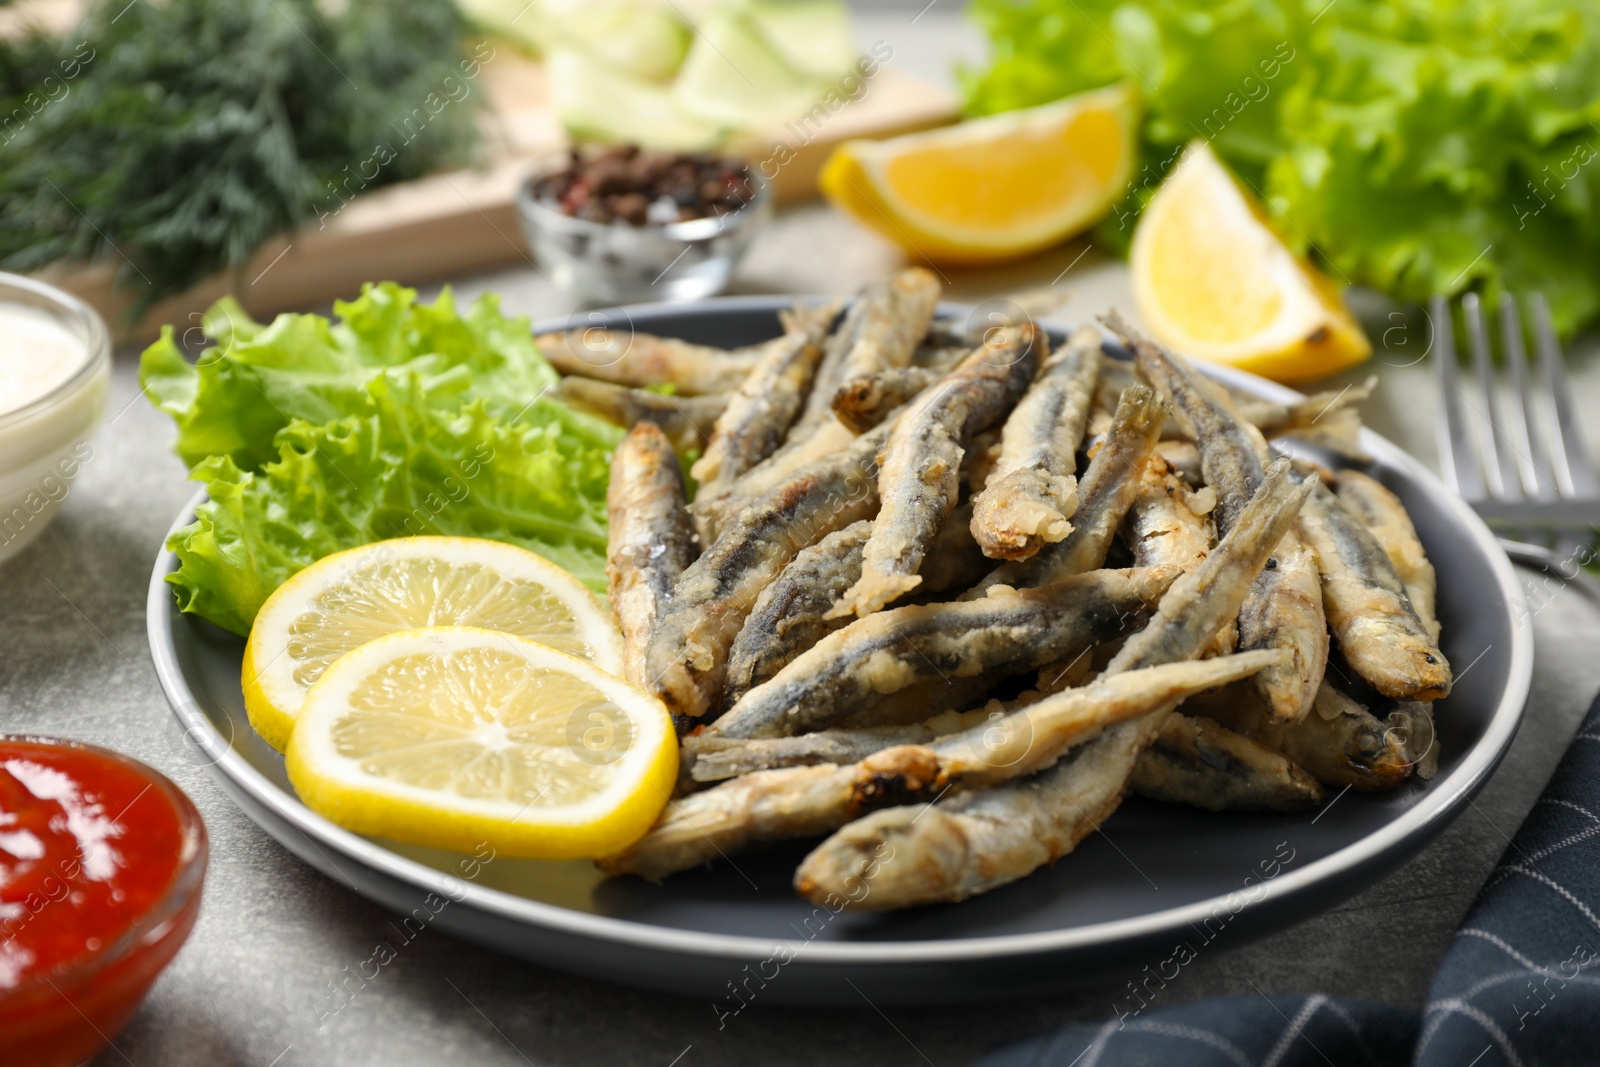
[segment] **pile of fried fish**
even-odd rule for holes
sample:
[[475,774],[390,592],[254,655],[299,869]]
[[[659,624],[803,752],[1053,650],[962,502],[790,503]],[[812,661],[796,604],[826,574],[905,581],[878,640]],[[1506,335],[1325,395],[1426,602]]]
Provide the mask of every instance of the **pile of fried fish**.
[[[840,304],[798,306],[783,316],[780,338],[738,351],[594,329],[539,338],[569,401],[633,427],[614,457],[610,486],[610,597],[624,630],[628,679],[660,697],[680,727],[683,772],[678,793],[645,838],[599,863],[605,872],[658,879],[767,841],[822,838],[795,873],[796,891],[814,902],[879,910],[968,898],[1021,878],[1067,853],[1133,793],[1217,811],[1295,811],[1323,803],[1325,789],[1388,790],[1437,766],[1430,701],[1448,694],[1453,675],[1439,645],[1434,573],[1400,500],[1371,476],[1278,455],[1289,436],[1359,464],[1358,388],[1285,406],[1233,395],[1110,314],[1102,320],[1124,349],[1113,359],[1100,327],[1081,328],[1058,348],[1024,315],[981,332],[935,317],[940,285],[929,272],[911,268],[867,289],[841,314]],[[689,503],[678,452],[698,449]],[[668,381],[674,395],[641,388]]]

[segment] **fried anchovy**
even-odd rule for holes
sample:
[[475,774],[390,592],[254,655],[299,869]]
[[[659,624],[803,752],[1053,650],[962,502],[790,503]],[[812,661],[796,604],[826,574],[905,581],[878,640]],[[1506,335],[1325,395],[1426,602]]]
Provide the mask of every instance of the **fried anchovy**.
[[727,737],[767,737],[801,733],[825,727],[887,695],[915,684],[951,677],[969,677],[1001,668],[1024,669],[1074,656],[1087,647],[1110,640],[1139,624],[1176,575],[1172,568],[1128,571],[1097,571],[1033,590],[997,590],[985,599],[944,604],[907,606],[869,615],[824,638],[765,683],[751,690],[727,714],[706,728],[706,734]]
[[1157,454],[1150,457],[1143,470],[1138,492],[1129,508],[1125,522],[1125,537],[1139,566],[1174,565],[1190,571],[1206,558],[1214,540],[1214,529],[1209,518],[1194,511],[1190,503],[1191,491],[1164,458]]
[[846,626],[849,620],[824,618],[834,601],[860,577],[861,552],[871,532],[872,521],[864,519],[831,534],[804,550],[760,594],[730,650],[724,704],[730,707],[752,688],[768,680],[792,660],[833,631]]
[[1299,536],[1298,527],[1285,536],[1255,582],[1238,616],[1238,649],[1273,647],[1292,651],[1294,659],[1285,667],[1262,672],[1251,680],[1277,718],[1294,722],[1306,716],[1327,666],[1329,634],[1324,613],[1324,586],[1316,557]]
[[[755,686],[771,678],[788,663],[829,634],[851,623],[852,617],[827,617],[832,605],[861,575],[862,550],[872,530],[871,520],[862,520],[802,551],[761,594],[730,650],[724,706],[729,707]],[[987,570],[987,563],[966,527],[971,505],[963,503],[935,536],[923,565],[924,591],[933,594],[969,585]]]
[[1323,784],[1337,788],[1348,786],[1362,792],[1383,792],[1400,785],[1411,773],[1415,760],[1407,747],[1406,737],[1325,680],[1319,690],[1312,712],[1298,722],[1277,721],[1263,709],[1253,693],[1226,689],[1206,700],[1204,712],[1230,728],[1288,756]]
[[864,432],[882,422],[890,412],[908,402],[925,388],[942,377],[942,373],[924,367],[909,366],[886,369],[844,381],[835,392],[831,404],[833,414],[845,426],[856,433]]
[[1162,405],[1150,388],[1134,384],[1123,393],[1110,433],[1095,452],[1078,488],[1079,502],[1072,531],[1063,541],[1049,545],[1029,560],[1003,563],[975,586],[974,596],[997,584],[1024,587],[1042,584],[1098,567],[1104,560],[1118,527],[1141,487],[1141,474],[1155,443],[1163,417]]
[[[1287,536],[1277,559],[1265,569],[1246,598],[1239,617],[1238,648],[1281,647],[1294,653],[1293,664],[1261,672],[1252,681],[1276,716],[1292,720],[1302,718],[1310,708],[1326,664],[1327,628],[1315,560],[1304,551],[1297,531]],[[1218,492],[1215,519],[1219,533],[1226,534],[1260,482],[1268,448],[1259,431],[1242,419],[1225,392],[1202,378],[1186,360],[1134,334],[1115,314],[1106,322],[1133,351],[1138,372],[1173,400],[1175,411],[1190,425],[1199,448],[1206,484]]]
[[1177,473],[1193,488],[1198,489],[1205,485],[1199,452],[1193,442],[1174,439],[1165,439],[1158,442],[1155,452],[1168,462]]
[[1202,564],[1178,579],[1163,598],[1155,619],[1126,643],[1104,670],[1109,673],[1190,658],[1200,653],[1238,611],[1238,607],[1284,533],[1292,525],[1310,491],[1308,486],[1295,484],[1286,460],[1274,463],[1238,521]]
[[695,752],[691,770],[693,780],[700,782],[717,782],[756,772],[791,767],[855,763],[881,750],[901,745],[921,745],[932,741],[939,735],[926,724],[911,724],[855,729],[832,729],[789,737],[745,739],[707,738]]
[[885,369],[906,366],[924,334],[938,298],[939,286],[932,274],[921,268],[911,268],[867,289],[848,312],[838,331],[827,342],[804,410],[790,429],[781,447],[732,482],[699,494],[691,510],[704,541],[716,535],[737,510],[815,461],[848,447],[855,434],[832,414],[831,400],[842,381]]
[[912,366],[932,371],[941,375],[953,369],[969,356],[974,346],[963,339],[945,343],[937,343],[931,332],[920,347],[913,353]]
[[670,802],[657,824],[644,838],[623,852],[597,861],[606,874],[632,873],[648,878],[661,878],[761,841],[823,834],[872,809],[914,797],[929,797],[954,786],[979,787],[1030,774],[1060,759],[1062,753],[1097,731],[1170,704],[1200,690],[1249,673],[1267,658],[1259,654],[1140,670],[1043,699],[993,721],[986,721],[928,744],[888,747],[855,764],[796,767],[754,773]]
[[1323,791],[1316,779],[1287,757],[1209,719],[1176,713],[1169,716],[1154,744],[1139,757],[1131,783],[1132,791],[1150,799],[1193,806],[1212,811],[1295,812],[1317,806],[1323,799]]
[[542,355],[561,373],[598,379],[626,386],[641,387],[671,383],[681,395],[703,395],[729,392],[738,386],[764,355],[763,346],[732,351],[626,330],[592,327],[538,335],[534,340]]
[[1264,444],[1258,432],[1239,417],[1224,393],[1211,387],[1186,361],[1137,335],[1113,313],[1104,320],[1134,353],[1138,373],[1170,399],[1174,407],[1199,447],[1204,482],[1218,492],[1216,519],[1220,533],[1226,534],[1261,482]]
[[864,553],[862,578],[836,604],[831,613],[866,616],[915,588],[922,580],[918,572],[930,542],[957,502],[960,467],[967,443],[976,434],[1000,422],[1033,379],[1044,340],[1035,327],[1027,326],[996,330],[989,341],[900,415],[883,449],[879,483],[882,506]]
[[[748,739],[710,738],[703,741],[691,764],[692,778],[697,781],[719,781],[758,771],[829,762],[839,764],[855,763],[883,749],[910,744],[919,745],[984,723],[989,725],[1052,694],[1031,688],[1008,701],[990,698],[983,706],[966,711],[949,710],[911,722],[861,727],[838,727],[789,737]],[[929,707],[940,706],[923,699],[919,710],[925,713]],[[923,689],[917,686],[902,693]]]
[[728,484],[771,454],[779,445],[801,409],[821,355],[820,342],[838,312],[838,302],[815,307],[799,306],[785,318],[786,334],[772,345],[731,397],[724,413],[718,418],[705,451],[691,471],[704,492]]
[[925,268],[911,267],[864,289],[829,345],[806,408],[790,437],[796,440],[830,420],[833,395],[845,381],[887,369],[907,366],[929,330],[940,293],[938,278]]
[[1378,539],[1317,479],[1309,479],[1314,488],[1301,520],[1321,573],[1322,598],[1327,610],[1328,625],[1351,667],[1378,692],[1397,699],[1433,699],[1449,694],[1452,670],[1433,637],[1412,606],[1401,579]]
[[967,707],[983,700],[995,687],[1015,673],[1007,668],[968,677],[949,677],[913,685],[883,697],[864,709],[847,716],[838,723],[840,728],[859,729],[905,725],[922,722],[934,714]]
[[[887,809],[853,822],[816,847],[796,873],[796,887],[809,901],[843,901],[878,910],[962,899],[1011,883],[1065,854],[1116,810],[1141,754],[1160,734],[1172,702],[1168,701],[1144,716],[1110,727],[1039,774],[930,805],[910,805]],[[1228,534],[1200,567],[1178,579],[1163,597],[1155,617],[1120,650],[1101,676],[1104,681],[1131,670],[1192,659],[1213,641],[1226,620],[1235,616],[1252,580],[1295,517],[1309,489],[1291,484],[1287,462],[1276,464]],[[864,884],[870,889],[864,896],[844,890]]]
[[718,540],[687,568],[673,590],[668,609],[648,647],[647,660],[651,688],[675,714],[698,717],[719,705],[729,649],[760,593],[800,551],[833,532],[871,514],[877,506],[876,453],[888,430],[863,435],[846,451],[815,463],[741,511]]
[[1268,438],[1293,437],[1332,452],[1354,462],[1371,462],[1359,443],[1361,424],[1359,413],[1354,406],[1370,397],[1377,383],[1376,377],[1369,377],[1364,383],[1339,390],[1316,393],[1296,402],[1284,404],[1252,398],[1238,398],[1237,405],[1240,415],[1254,425]]
[[609,528],[607,566],[609,599],[623,631],[625,675],[635,685],[645,685],[645,651],[663,613],[675,584],[697,551],[685,506],[683,478],[678,458],[663,432],[651,422],[641,422],[625,437],[613,455],[607,501]]
[[933,595],[970,586],[990,570],[991,563],[974,540],[970,530],[972,505],[970,499],[959,504],[934,536],[920,569],[923,580],[918,593]]
[[1001,435],[1001,450],[988,482],[974,503],[973,535],[988,557],[1018,561],[1032,556],[1046,544],[1062,541],[1072,530],[1070,519],[1077,507],[1076,453],[1086,428],[1090,403],[1101,360],[1100,331],[1085,327],[1076,332],[1065,347],[1045,360],[1037,378],[1006,420]]
[[714,394],[703,396],[670,396],[602,381],[577,377],[565,377],[558,382],[552,391],[556,397],[573,408],[584,411],[626,430],[641,422],[650,422],[661,428],[677,451],[686,452],[704,448],[716,419],[723,413],[729,398],[727,394]]
[[1437,641],[1440,633],[1436,607],[1437,586],[1435,570],[1428,558],[1410,518],[1399,498],[1374,478],[1358,471],[1345,470],[1337,477],[1337,495],[1351,513],[1370,530],[1385,552],[1403,584],[1412,608],[1432,638]]
[[734,480],[698,494],[689,508],[702,542],[714,542],[741,509],[783,484],[814,464],[840,454],[856,440],[856,435],[836,420],[831,420],[797,445],[787,445]]

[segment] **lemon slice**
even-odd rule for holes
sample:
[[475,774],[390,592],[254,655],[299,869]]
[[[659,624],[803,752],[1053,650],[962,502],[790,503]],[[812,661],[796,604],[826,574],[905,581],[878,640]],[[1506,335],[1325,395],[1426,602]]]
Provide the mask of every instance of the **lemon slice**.
[[351,650],[385,634],[426,626],[467,625],[508,632],[533,639],[617,673],[622,667],[622,640],[610,613],[579,581],[550,561],[517,546],[481,539],[449,537],[414,537],[382,541],[328,556],[299,572],[268,597],[254,621],[243,659],[241,680],[249,722],[273,747],[283,750],[308,689],[329,665]]
[[1250,198],[1204,142],[1193,143],[1147,205],[1135,232],[1129,254],[1133,292],[1145,325],[1159,340],[1191,356],[1227,364],[1285,382],[1323,377],[1367,359],[1372,349],[1334,283],[1285,246]]
[[657,699],[586,662],[522,637],[470,627],[436,627],[397,632],[370,642],[334,662],[310,690],[289,742],[286,764],[290,781],[306,805],[338,824],[359,833],[467,852],[485,843],[502,855],[548,859],[588,857],[625,849],[652,825],[670,795],[677,773],[677,745],[669,714]]
[[1138,109],[1131,89],[1115,85],[1036,108],[964,122],[956,126],[879,141],[848,141],[837,149],[819,176],[820,191],[833,203],[922,257],[939,262],[980,263],[1016,257],[1057,243],[1095,222],[1125,190],[1134,160]]

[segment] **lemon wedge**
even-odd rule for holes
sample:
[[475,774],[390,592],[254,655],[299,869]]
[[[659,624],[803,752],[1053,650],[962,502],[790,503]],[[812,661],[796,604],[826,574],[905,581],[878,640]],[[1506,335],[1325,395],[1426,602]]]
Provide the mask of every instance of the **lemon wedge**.
[[273,747],[283,750],[308,689],[329,666],[347,652],[385,634],[426,626],[463,625],[509,632],[590,661],[606,671],[621,672],[622,639],[610,612],[575,578],[543,557],[517,546],[482,539],[426,536],[381,541],[331,555],[297,573],[268,597],[254,621],[243,658],[241,682],[250,723]]
[[952,127],[879,141],[852,140],[838,147],[819,175],[819,188],[832,203],[922,257],[940,263],[983,263],[1017,257],[1058,243],[1095,222],[1124,191],[1134,162],[1138,107],[1132,90],[1120,85],[1077,95],[1045,106],[965,122]]
[[1323,377],[1365,360],[1372,352],[1368,340],[1345,306],[1338,286],[1285,246],[1254,202],[1203,141],[1191,145],[1149,202],[1135,230],[1129,260],[1133,291],[1143,322],[1157,339],[1190,356],[1227,364],[1288,383]]
[[655,698],[583,660],[511,634],[468,627],[435,627],[404,631],[372,640],[334,662],[310,690],[289,742],[286,764],[289,780],[308,807],[354,832],[464,852],[486,844],[502,855],[546,859],[590,857],[624,849],[647,831],[663,808],[677,777],[678,751],[668,711]]

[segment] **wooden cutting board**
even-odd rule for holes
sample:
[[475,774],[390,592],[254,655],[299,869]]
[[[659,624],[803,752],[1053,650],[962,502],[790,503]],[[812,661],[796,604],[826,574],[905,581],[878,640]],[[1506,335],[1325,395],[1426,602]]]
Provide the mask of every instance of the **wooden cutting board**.
[[[39,276],[78,295],[103,315],[120,341],[143,342],[157,335],[162,324],[173,324],[180,331],[199,323],[201,313],[220,296],[231,292],[256,317],[355,296],[363,282],[387,278],[414,285],[497,267],[532,262],[516,221],[515,190],[537,167],[559,157],[569,144],[549,106],[543,65],[498,39],[473,88],[488,95],[484,122],[486,163],[482,168],[445,173],[357,195],[336,213],[266,245],[242,268],[214,276],[184,293],[162,302],[134,323],[126,315],[131,294],[112,285],[119,262],[114,256],[87,267],[45,270]],[[949,123],[958,115],[954,94],[895,68],[884,63],[860,96],[831,114],[742,137],[728,147],[773,174],[770,186],[779,204],[814,197],[817,173],[834,147],[847,139],[884,137]]]

